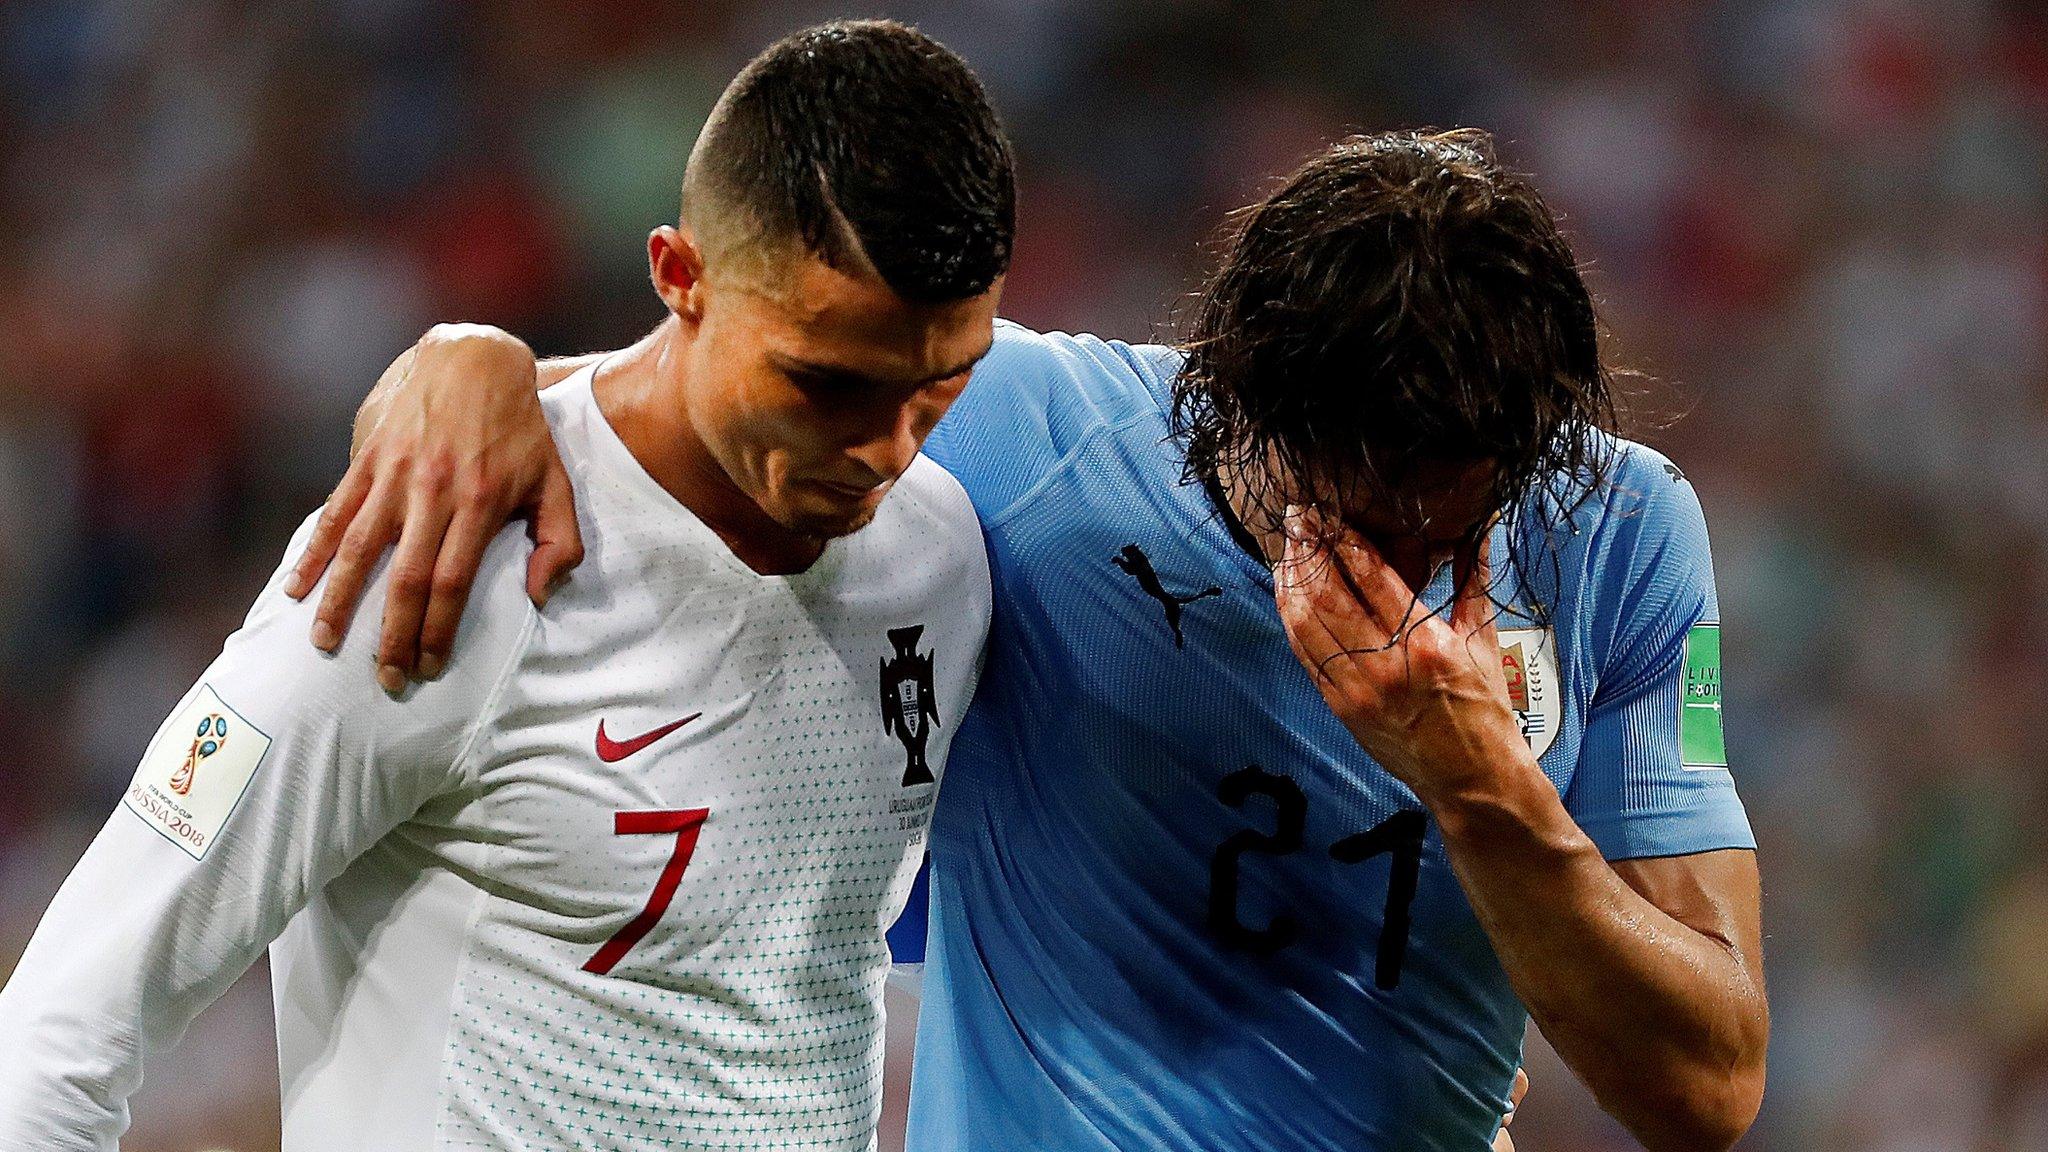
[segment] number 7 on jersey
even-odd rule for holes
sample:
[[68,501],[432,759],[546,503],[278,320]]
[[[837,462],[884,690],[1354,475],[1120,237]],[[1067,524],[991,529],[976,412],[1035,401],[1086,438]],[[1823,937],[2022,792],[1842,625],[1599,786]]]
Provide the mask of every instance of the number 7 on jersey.
[[670,904],[694,852],[701,826],[708,815],[708,808],[616,812],[614,835],[673,834],[676,838],[673,851],[642,911],[605,943],[583,966],[584,971],[599,975],[607,975],[622,957],[657,924]]

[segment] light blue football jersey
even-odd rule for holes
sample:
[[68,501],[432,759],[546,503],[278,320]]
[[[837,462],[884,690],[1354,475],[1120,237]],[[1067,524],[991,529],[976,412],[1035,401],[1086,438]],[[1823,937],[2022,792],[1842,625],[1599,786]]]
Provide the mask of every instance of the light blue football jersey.
[[[925,449],[963,482],[985,526],[996,599],[985,674],[958,731],[933,826],[929,933],[909,1132],[911,1152],[971,1149],[1146,1152],[1486,1150],[1505,1107],[1527,1020],[1416,796],[1371,760],[1335,718],[1291,652],[1275,608],[1271,572],[1235,542],[1205,487],[1187,483],[1167,412],[1176,352],[998,325],[994,349]],[[1505,668],[1525,734],[1573,815],[1610,859],[1754,847],[1720,747],[1717,609],[1704,524],[1692,486],[1651,449],[1621,442],[1607,483],[1550,539],[1525,541],[1529,564],[1500,623]],[[1447,596],[1448,573],[1423,595],[1434,606]]]

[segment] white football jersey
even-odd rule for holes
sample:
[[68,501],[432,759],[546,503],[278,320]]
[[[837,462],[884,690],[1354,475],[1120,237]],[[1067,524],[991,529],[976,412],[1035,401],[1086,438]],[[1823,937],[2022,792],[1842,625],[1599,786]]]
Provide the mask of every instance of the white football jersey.
[[218,658],[156,735],[122,804],[58,894],[0,1002],[0,1150],[113,1149],[146,1056],[175,1044],[190,1019],[272,946],[287,1152],[441,1149],[869,1149],[880,1105],[885,934],[913,882],[949,740],[977,678],[991,604],[979,526],[958,483],[920,456],[862,531],[836,542],[802,575],[758,576],[643,471],[597,409],[588,370],[546,392],[543,404],[575,483],[587,558],[541,612],[525,600],[523,534],[510,528],[491,546],[446,673],[391,700],[372,677],[382,575],[337,656],[307,643],[314,605],[282,595],[282,568]]

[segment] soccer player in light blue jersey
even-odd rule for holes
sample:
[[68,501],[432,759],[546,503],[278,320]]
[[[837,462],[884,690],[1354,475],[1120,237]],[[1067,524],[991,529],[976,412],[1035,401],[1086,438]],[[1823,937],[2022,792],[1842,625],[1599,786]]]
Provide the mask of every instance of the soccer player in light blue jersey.
[[[910,1148],[1149,1152],[1486,1150],[1508,1101],[1530,1016],[1610,1112],[1652,1150],[1727,1149],[1760,1106],[1767,1032],[1754,845],[1722,748],[1717,601],[1700,503],[1678,467],[1617,434],[1592,303],[1568,245],[1531,185],[1499,166],[1481,133],[1363,137],[1328,148],[1246,215],[1180,349],[997,327],[993,350],[924,449],[963,482],[983,523],[997,595],[984,680],[958,729],[933,829],[929,950],[911,1110]],[[361,570],[397,535],[400,501],[446,505],[413,462],[498,456],[500,506],[557,486],[523,348],[502,335],[440,333],[372,400],[382,421],[343,488],[299,586],[340,550],[323,618],[340,629]],[[444,654],[446,608],[423,596],[388,619],[384,660],[410,667],[415,643]],[[399,544],[433,557],[446,514]]]

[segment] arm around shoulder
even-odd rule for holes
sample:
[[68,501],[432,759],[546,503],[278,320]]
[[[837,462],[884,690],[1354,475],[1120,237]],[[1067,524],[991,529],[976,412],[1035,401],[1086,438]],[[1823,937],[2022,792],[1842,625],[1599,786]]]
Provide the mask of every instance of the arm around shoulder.
[[531,519],[534,546],[527,562],[527,594],[537,605],[581,559],[582,549],[569,480],[553,442],[534,387],[556,381],[596,356],[537,365],[529,348],[504,330],[479,325],[438,325],[389,366],[358,414],[356,451],[284,586],[292,598],[306,597],[324,573],[328,580],[310,635],[315,646],[331,651],[349,631],[369,573],[394,542],[393,579],[383,611],[376,674],[395,692],[411,672],[432,678],[445,666],[482,553],[501,527],[514,515]]

